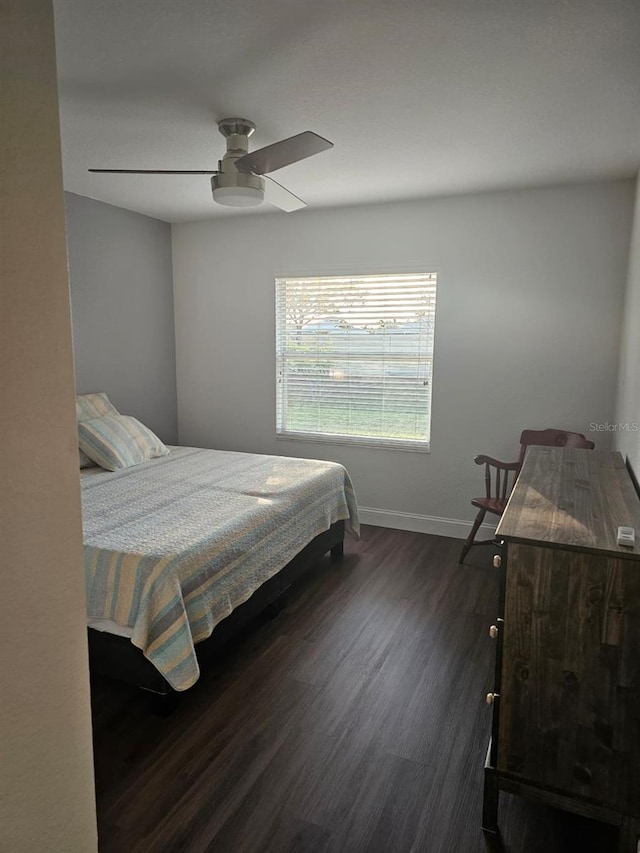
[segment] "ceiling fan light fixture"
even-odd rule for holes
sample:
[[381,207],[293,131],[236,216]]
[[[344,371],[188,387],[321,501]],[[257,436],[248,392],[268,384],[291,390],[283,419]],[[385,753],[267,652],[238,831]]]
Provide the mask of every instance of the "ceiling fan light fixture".
[[248,187],[221,187],[213,189],[213,197],[216,202],[227,206],[236,207],[246,207],[255,206],[261,204],[263,200],[263,194],[259,189]]
[[211,182],[213,198],[216,202],[226,206],[237,207],[248,207],[260,205],[264,199],[264,179],[258,176],[240,173],[222,174],[212,177]]

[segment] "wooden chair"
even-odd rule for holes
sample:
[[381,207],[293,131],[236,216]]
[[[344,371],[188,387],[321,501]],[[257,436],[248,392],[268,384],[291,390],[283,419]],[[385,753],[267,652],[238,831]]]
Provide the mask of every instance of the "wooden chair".
[[479,509],[469,535],[462,549],[459,562],[463,562],[472,546],[492,543],[494,540],[475,541],[475,537],[484,519],[487,512],[501,516],[504,510],[522,465],[527,448],[531,445],[593,449],[596,445],[582,434],[549,428],[544,430],[524,430],[520,437],[520,452],[517,462],[503,462],[484,455],[475,456],[474,462],[479,465],[485,465],[485,496],[471,499],[471,504]]

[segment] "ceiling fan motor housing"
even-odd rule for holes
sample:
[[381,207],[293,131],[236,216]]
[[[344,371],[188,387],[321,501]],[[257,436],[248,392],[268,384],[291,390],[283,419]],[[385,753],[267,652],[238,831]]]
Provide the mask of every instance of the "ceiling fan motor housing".
[[230,171],[235,170],[235,161],[248,153],[248,140],[255,130],[255,124],[245,119],[234,119],[223,119],[218,124],[219,131],[226,138],[226,152],[220,163],[221,171],[226,171],[231,167]]
[[247,119],[232,118],[221,120],[218,124],[220,131],[227,141],[227,152],[219,163],[220,174],[213,176],[211,180],[212,193],[215,201],[222,204],[235,207],[254,206],[261,203],[264,197],[265,182],[263,177],[251,173],[238,170],[234,162],[248,152],[248,139],[255,129],[255,125]]

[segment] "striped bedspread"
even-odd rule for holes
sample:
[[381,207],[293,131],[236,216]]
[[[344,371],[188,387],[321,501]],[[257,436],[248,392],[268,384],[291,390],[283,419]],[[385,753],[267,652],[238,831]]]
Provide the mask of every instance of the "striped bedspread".
[[85,568],[89,618],[108,619],[133,629],[132,640],[177,691],[189,688],[200,676],[193,644],[209,636],[217,624],[295,556],[309,541],[339,520],[346,519],[348,529],[358,535],[357,505],[349,475],[341,465],[322,461],[188,448],[172,448],[170,454],[115,473],[92,467],[81,472],[83,512]]

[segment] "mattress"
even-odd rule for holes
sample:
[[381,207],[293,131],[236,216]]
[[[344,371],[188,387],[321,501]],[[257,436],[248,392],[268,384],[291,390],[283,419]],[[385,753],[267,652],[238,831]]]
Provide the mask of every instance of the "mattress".
[[171,448],[170,455],[111,473],[95,467],[81,471],[86,589],[89,625],[128,636],[177,691],[189,688],[200,676],[194,645],[209,636],[215,627],[263,583],[283,568],[307,543],[342,518],[353,533],[359,532],[355,494],[347,471],[336,463],[312,460],[188,448]]

